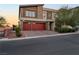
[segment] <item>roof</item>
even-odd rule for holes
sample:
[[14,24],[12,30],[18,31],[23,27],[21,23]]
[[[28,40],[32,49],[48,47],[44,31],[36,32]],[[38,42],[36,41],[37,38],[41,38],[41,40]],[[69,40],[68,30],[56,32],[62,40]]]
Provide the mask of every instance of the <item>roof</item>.
[[43,10],[48,11],[58,12],[57,11],[57,10],[49,8],[43,8]]
[[29,5],[20,5],[20,8],[28,7],[39,6],[43,6],[45,4],[31,4]]
[[[30,4],[26,5],[21,5],[18,7],[22,8],[31,7],[38,6],[42,6],[45,4]],[[43,7],[43,10],[47,11],[51,11],[56,12],[59,11],[54,9],[49,8],[45,8]]]

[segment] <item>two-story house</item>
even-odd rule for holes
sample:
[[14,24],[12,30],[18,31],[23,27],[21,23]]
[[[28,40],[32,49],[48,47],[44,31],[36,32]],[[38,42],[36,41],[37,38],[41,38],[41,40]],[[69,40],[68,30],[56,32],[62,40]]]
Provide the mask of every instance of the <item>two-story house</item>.
[[44,4],[36,4],[34,5],[20,5],[19,8],[19,18],[20,22],[19,22],[21,29],[25,31],[30,30],[28,31],[33,30],[54,30],[55,24],[55,19],[54,18],[56,11],[57,10],[46,8],[43,7]]

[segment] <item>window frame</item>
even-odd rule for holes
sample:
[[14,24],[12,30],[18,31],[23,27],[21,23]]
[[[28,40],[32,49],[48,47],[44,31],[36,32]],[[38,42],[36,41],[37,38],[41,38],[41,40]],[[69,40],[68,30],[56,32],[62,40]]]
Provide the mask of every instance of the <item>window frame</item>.
[[[26,11],[25,12],[25,16],[27,17],[31,17],[35,18],[36,17],[36,13],[37,12],[28,10]],[[27,14],[27,12],[28,12],[28,13]]]
[[[52,19],[52,11],[47,11],[47,19]],[[49,16],[50,16],[50,17],[49,18]]]

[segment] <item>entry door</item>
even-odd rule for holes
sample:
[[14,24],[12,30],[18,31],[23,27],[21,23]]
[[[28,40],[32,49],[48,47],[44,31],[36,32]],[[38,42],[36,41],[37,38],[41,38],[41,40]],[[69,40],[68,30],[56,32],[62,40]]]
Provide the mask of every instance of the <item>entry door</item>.
[[52,26],[52,22],[50,22],[50,30],[52,30],[53,24]]

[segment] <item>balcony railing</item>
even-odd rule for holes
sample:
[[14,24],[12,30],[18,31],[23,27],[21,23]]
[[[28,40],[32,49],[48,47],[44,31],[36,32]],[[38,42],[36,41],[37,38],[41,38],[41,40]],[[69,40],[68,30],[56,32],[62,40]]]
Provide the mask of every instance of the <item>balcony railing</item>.
[[21,20],[25,21],[23,20],[34,21],[54,21],[54,19],[44,19],[32,18],[27,18],[21,17],[20,20]]

